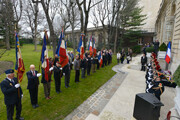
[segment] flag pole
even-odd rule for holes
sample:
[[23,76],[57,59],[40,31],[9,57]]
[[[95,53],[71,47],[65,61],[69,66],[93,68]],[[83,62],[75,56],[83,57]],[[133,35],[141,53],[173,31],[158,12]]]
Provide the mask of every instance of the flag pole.
[[[41,53],[39,65],[38,73],[40,73],[40,69],[41,59],[42,54],[42,50],[41,48]],[[44,30],[45,36],[46,34],[46,32],[48,31]],[[44,43],[43,41],[42,48],[43,48]],[[44,42],[44,37],[43,40]]]
[[[16,49],[17,45],[16,42],[18,41],[16,40],[16,35],[17,33],[16,33],[16,23],[15,23],[15,40],[17,41],[15,42],[15,49]],[[19,83],[19,74],[18,74],[18,69],[17,69],[17,83]],[[20,98],[20,89],[18,88],[18,96]],[[16,57],[16,62],[18,62]],[[17,51],[15,50],[15,51]],[[17,64],[19,64],[17,63]],[[17,54],[17,53],[16,53]]]

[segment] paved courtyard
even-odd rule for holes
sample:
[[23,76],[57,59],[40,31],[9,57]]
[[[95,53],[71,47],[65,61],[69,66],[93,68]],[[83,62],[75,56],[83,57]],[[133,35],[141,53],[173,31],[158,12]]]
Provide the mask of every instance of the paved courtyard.
[[[112,69],[118,73],[114,76],[106,83],[101,87],[91,96],[83,103],[65,118],[65,120],[134,120],[133,116],[133,112],[135,99],[135,95],[138,93],[144,93],[146,84],[145,83],[145,72],[140,71],[140,56],[136,56],[130,64],[126,64],[122,65],[122,64],[114,66]],[[175,89],[166,87],[165,91],[161,97],[162,102],[165,106],[164,105],[161,109],[161,115],[160,120],[164,120],[169,109],[173,107],[174,105]]]

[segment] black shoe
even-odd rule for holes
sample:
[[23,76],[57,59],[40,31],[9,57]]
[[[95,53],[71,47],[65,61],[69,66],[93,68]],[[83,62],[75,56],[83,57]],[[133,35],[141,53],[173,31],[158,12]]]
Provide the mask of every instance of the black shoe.
[[68,88],[68,86],[64,86],[67,88]]
[[32,106],[35,110],[36,106],[36,105],[32,105]]
[[24,118],[22,117],[18,118],[15,119],[17,120],[24,120]]
[[36,108],[40,106],[38,105],[37,103],[35,106]]

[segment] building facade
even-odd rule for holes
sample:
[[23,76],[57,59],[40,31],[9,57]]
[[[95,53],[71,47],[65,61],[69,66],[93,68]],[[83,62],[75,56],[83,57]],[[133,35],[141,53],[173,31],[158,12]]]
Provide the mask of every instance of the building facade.
[[[89,45],[89,41],[92,35],[95,39],[96,41],[96,47],[102,47],[102,43],[108,44],[108,29],[103,30],[103,27],[101,26],[96,28],[95,27],[89,28],[88,27],[86,37],[87,43],[86,48],[88,48],[87,46]],[[81,31],[79,30],[74,30],[74,38],[76,42],[75,43],[77,48],[77,46],[80,39],[81,33]],[[70,31],[66,31],[65,33],[66,39],[71,41],[72,43],[72,32]]]
[[155,38],[161,42],[159,43],[163,43],[163,42],[167,44],[170,40],[172,43],[172,60],[169,67],[172,72],[174,73],[177,68],[180,64],[180,0],[163,0],[160,7],[157,18],[155,26],[156,33],[156,37]]

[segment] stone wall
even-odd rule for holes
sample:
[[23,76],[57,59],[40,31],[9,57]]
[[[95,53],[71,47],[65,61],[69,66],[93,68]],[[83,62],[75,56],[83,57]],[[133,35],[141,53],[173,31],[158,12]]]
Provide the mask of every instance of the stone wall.
[[165,42],[166,44],[170,41],[172,41],[172,60],[169,67],[172,72],[174,73],[174,72],[177,68],[180,63],[180,0],[163,0],[163,2],[161,4],[160,9],[158,13],[158,15],[155,26],[156,30],[156,35],[157,33],[156,40],[157,38],[160,42],[161,43]]
[[173,60],[171,66],[171,68],[172,72],[176,72],[175,71],[180,64],[180,0],[176,0],[175,4],[176,6],[175,17],[175,21],[173,34],[172,45],[172,54]]

